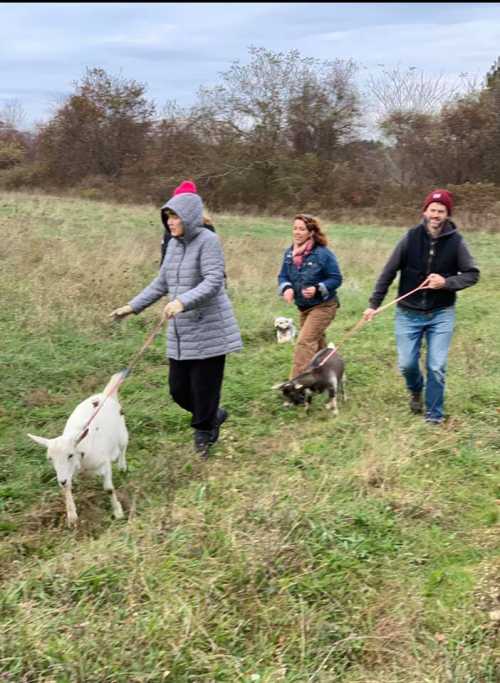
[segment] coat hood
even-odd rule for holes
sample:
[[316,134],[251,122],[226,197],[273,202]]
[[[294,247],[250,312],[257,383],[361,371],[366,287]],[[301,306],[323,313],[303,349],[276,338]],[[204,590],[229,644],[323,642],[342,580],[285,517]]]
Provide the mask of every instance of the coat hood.
[[181,219],[184,226],[184,238],[186,242],[191,241],[200,231],[203,227],[203,203],[199,195],[192,193],[183,193],[173,197],[164,204],[161,208],[161,213],[162,221],[168,230],[166,210],[169,209],[178,215]]

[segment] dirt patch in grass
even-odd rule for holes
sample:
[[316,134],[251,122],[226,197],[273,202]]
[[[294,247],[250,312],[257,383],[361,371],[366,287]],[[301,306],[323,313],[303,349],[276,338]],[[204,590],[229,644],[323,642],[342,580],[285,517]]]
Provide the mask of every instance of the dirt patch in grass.
[[24,405],[29,408],[34,407],[38,407],[52,405],[59,405],[64,403],[65,399],[63,396],[51,394],[47,389],[35,389],[24,395],[22,400]]

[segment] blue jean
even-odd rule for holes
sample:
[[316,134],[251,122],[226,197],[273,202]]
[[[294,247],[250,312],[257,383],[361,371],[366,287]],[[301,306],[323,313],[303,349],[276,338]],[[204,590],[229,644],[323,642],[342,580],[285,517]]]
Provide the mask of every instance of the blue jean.
[[425,390],[425,417],[430,420],[439,421],[443,419],[445,379],[448,353],[453,333],[455,316],[455,308],[451,306],[428,312],[416,311],[399,307],[396,312],[395,323],[399,368],[405,379],[407,388],[411,392],[421,392],[424,387],[424,378],[419,364],[422,342],[425,336],[427,347],[427,357],[426,361],[427,379]]

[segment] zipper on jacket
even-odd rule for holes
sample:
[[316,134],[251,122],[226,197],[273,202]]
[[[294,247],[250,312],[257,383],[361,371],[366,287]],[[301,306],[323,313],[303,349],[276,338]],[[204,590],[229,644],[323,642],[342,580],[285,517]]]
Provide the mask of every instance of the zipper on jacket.
[[[175,291],[174,298],[176,298],[179,285],[179,276],[180,270],[184,257],[185,257],[186,247],[184,242],[181,242],[183,249],[183,253],[182,257],[179,262],[176,275],[176,287]],[[173,321],[174,329],[176,337],[177,345],[178,358],[180,361],[181,357],[180,344],[180,339],[179,334],[177,329],[176,318],[174,317]]]
[[[426,277],[431,273],[431,269],[433,258],[435,255],[435,250],[436,240],[431,240],[430,245],[429,253],[427,263]],[[427,299],[427,289],[422,292],[424,309],[426,309]]]
[[436,240],[432,240],[430,246],[428,260],[427,265],[427,269],[426,276],[430,275],[433,257],[435,256],[435,248]]

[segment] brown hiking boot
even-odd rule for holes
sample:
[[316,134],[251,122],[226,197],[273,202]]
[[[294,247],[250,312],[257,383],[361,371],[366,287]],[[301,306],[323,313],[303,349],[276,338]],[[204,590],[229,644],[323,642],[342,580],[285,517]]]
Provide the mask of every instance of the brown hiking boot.
[[410,409],[413,414],[423,414],[423,405],[422,392],[411,392],[410,404]]

